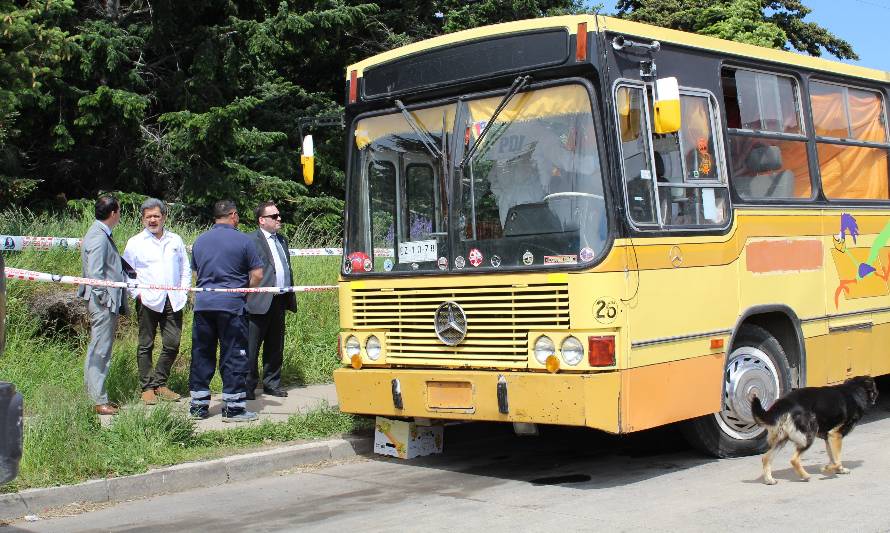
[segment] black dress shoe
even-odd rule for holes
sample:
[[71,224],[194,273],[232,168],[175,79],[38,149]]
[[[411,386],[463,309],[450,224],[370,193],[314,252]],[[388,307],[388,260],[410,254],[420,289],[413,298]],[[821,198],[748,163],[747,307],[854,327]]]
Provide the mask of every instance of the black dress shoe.
[[246,400],[254,400],[256,399],[255,394],[256,393],[252,390],[247,392],[246,393]]
[[283,389],[279,388],[268,388],[264,387],[263,390],[264,394],[279,397],[287,397],[288,395],[287,391]]

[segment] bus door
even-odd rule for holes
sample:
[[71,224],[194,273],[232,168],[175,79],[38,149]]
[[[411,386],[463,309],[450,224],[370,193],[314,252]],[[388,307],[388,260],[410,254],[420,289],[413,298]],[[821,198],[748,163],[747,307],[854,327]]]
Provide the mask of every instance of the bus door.
[[[678,133],[657,134],[653,127],[653,92],[651,84],[628,82],[616,85],[614,95],[624,186],[626,214],[632,227],[638,229],[643,237],[633,237],[631,256],[636,255],[640,270],[638,291],[632,286],[628,292],[638,294],[631,317],[631,365],[635,366],[706,354],[694,352],[700,347],[683,341],[683,336],[724,329],[735,321],[739,307],[737,276],[728,274],[720,250],[730,218],[729,197],[716,102],[709,92],[683,88],[680,93],[682,124]],[[657,341],[676,337],[680,339],[667,343]]]

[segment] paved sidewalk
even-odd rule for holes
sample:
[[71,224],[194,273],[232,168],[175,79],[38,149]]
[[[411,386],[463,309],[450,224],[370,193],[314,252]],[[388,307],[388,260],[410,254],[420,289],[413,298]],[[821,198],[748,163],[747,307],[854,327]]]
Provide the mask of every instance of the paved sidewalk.
[[[262,389],[257,390],[256,400],[247,401],[247,410],[256,412],[259,416],[258,421],[284,422],[292,415],[298,413],[304,413],[325,404],[334,407],[338,405],[334,383],[321,385],[299,386],[287,388],[288,397],[278,397],[262,394]],[[210,407],[210,418],[196,422],[196,430],[201,431],[225,429],[246,425],[244,423],[223,423],[221,415],[221,395],[213,395]],[[179,403],[184,408],[188,408],[188,398],[183,398]]]
[[[258,389],[256,400],[246,402],[248,410],[256,412],[259,416],[258,421],[246,423],[223,423],[221,415],[221,395],[216,394],[211,397],[210,415],[208,419],[196,421],[196,431],[220,430],[238,427],[268,420],[272,422],[284,422],[292,415],[298,413],[304,413],[326,404],[331,407],[336,407],[338,403],[334,384],[320,384],[322,385],[294,386],[286,389],[289,395],[283,398],[262,394],[262,389]],[[172,405],[187,411],[189,404],[189,400],[187,396]],[[112,416],[100,416],[101,423],[106,426],[112,422]],[[141,403],[124,406],[124,409],[142,407]]]

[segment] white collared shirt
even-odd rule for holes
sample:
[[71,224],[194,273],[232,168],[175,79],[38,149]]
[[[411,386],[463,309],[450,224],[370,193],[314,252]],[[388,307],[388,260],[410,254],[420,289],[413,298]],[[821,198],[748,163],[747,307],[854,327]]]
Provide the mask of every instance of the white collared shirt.
[[[128,240],[123,256],[126,261],[137,271],[137,283],[182,287],[189,287],[191,283],[191,268],[183,241],[179,236],[165,228],[163,236],[159,239],[146,229],[135,235]],[[156,312],[163,312],[165,300],[169,297],[173,311],[179,311],[184,307],[187,299],[187,291],[173,291],[138,289],[128,289],[132,298],[140,298],[143,305]]]
[[261,228],[260,230],[265,237],[268,245],[270,249],[275,269],[276,287],[286,287],[285,269],[278,251],[276,234],[272,234]]

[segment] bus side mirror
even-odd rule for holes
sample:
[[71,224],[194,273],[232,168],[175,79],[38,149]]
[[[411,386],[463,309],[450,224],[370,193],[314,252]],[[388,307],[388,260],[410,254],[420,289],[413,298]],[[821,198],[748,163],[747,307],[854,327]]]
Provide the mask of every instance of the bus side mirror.
[[680,130],[681,126],[681,111],[679,89],[677,78],[673,77],[656,79],[655,86],[654,117],[654,132],[659,134],[674,133]]
[[302,150],[301,161],[303,178],[306,185],[312,185],[314,177],[314,143],[311,135],[306,135],[303,140],[303,145]]

